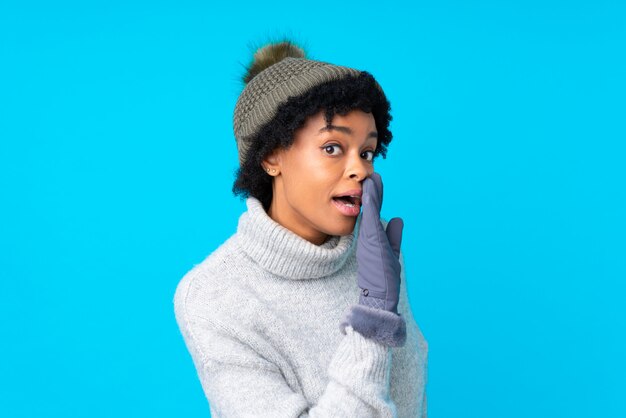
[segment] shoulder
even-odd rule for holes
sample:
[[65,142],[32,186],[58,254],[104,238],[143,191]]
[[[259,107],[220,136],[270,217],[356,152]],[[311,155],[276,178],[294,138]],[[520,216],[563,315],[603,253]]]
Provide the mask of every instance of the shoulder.
[[195,265],[181,278],[176,287],[173,300],[176,317],[179,322],[190,316],[206,316],[207,312],[217,313],[220,305],[224,305],[223,300],[231,294],[236,294],[239,281],[237,278],[245,257],[240,250],[233,235],[222,244],[201,262]]

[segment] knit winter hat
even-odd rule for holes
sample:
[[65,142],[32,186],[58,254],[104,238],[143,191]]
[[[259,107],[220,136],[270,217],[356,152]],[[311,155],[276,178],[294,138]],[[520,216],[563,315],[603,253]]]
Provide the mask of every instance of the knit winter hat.
[[[240,165],[243,165],[252,140],[262,127],[273,119],[279,106],[284,103],[291,97],[302,95],[312,88],[323,83],[344,78],[348,76],[358,76],[362,71],[321,61],[312,60],[305,58],[305,51],[288,40],[277,43],[272,43],[260,48],[255,52],[253,60],[248,68],[243,80],[246,85],[239,97],[235,107],[233,119],[234,132],[237,144]],[[377,84],[378,88],[382,91],[381,87]]]

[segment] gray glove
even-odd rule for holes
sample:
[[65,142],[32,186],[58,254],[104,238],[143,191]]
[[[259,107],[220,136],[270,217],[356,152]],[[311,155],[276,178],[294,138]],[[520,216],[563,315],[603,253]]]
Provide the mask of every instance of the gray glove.
[[359,300],[359,304],[392,312],[398,314],[397,308],[400,288],[400,278],[401,268],[399,260],[400,246],[402,238],[403,221],[400,217],[393,218],[389,221],[385,230],[380,220],[380,213],[383,197],[383,187],[382,180],[379,174],[375,172],[363,181],[362,210],[362,217],[359,229],[356,253],[357,263],[357,282],[361,292]]

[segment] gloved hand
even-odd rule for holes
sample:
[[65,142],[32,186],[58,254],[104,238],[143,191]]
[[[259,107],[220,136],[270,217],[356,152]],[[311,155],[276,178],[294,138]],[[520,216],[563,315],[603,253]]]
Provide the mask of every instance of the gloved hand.
[[363,181],[362,209],[362,217],[358,233],[356,255],[358,265],[357,270],[357,282],[361,292],[359,300],[359,304],[392,312],[398,314],[397,308],[400,288],[400,278],[401,268],[399,260],[400,247],[402,238],[403,221],[400,217],[393,218],[389,221],[385,230],[380,220],[380,213],[383,197],[383,189],[382,180],[379,174],[375,172]]

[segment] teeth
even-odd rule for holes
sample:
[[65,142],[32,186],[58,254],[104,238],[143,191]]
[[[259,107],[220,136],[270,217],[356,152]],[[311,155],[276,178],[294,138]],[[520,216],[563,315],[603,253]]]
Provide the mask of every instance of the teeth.
[[356,206],[355,204],[351,203],[341,199],[336,199],[341,205],[352,208]]
[[[339,196],[335,198],[339,201],[344,205],[351,208],[356,206],[360,206],[361,202],[361,197],[357,195],[345,195],[343,196]],[[341,199],[339,198],[341,197],[353,199],[354,203],[348,202],[347,200]]]

